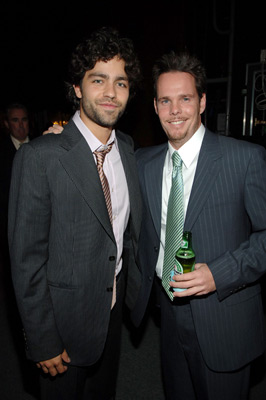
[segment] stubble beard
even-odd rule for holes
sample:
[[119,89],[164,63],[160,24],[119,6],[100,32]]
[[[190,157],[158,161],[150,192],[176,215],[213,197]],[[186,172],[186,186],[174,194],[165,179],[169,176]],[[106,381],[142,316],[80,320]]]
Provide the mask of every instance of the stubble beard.
[[108,111],[108,110],[100,112],[97,108],[97,103],[96,106],[95,106],[90,103],[82,101],[82,105],[83,111],[87,118],[91,120],[98,125],[103,127],[106,128],[112,128],[118,121],[122,116],[125,110],[126,106],[127,105],[125,105],[119,109],[118,113],[117,114],[117,109]]

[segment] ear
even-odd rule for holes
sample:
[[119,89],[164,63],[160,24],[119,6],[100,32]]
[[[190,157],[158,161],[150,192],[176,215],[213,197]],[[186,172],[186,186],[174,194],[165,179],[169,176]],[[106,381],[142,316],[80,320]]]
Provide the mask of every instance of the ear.
[[4,124],[7,129],[9,129],[9,126],[8,121],[7,122],[5,119]]
[[154,98],[154,106],[156,114],[158,115],[158,109],[157,104],[157,100],[158,99]]
[[82,98],[82,92],[80,86],[73,85],[74,90],[77,97],[80,99]]
[[200,114],[201,114],[205,111],[206,105],[206,94],[204,93],[201,98],[200,101]]

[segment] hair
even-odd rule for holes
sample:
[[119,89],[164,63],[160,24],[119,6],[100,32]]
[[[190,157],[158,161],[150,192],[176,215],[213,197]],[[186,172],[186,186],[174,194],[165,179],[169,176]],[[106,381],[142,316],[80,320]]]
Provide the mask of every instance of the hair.
[[130,39],[121,37],[116,29],[108,27],[103,27],[91,34],[90,37],[85,40],[76,47],[71,56],[68,74],[68,81],[66,82],[67,92],[67,97],[77,110],[79,107],[79,100],[76,96],[73,85],[80,86],[86,72],[87,71],[93,69],[95,65],[98,61],[104,61],[106,62],[112,59],[116,56],[125,61],[125,71],[129,80],[130,98],[132,98],[135,94],[141,78],[140,66],[139,61],[135,53],[132,41]]
[[176,53],[173,51],[169,53],[164,55],[160,59],[155,62],[152,72],[154,92],[155,97],[157,97],[157,83],[159,78],[161,74],[171,72],[185,72],[191,74],[195,79],[196,89],[200,100],[205,92],[206,93],[207,84],[206,73],[205,69],[201,63],[196,57],[189,54],[188,52]]
[[28,116],[28,111],[26,106],[21,103],[15,102],[10,104],[6,107],[5,111],[5,115],[4,117],[6,121],[8,121],[9,115],[12,110],[16,109],[20,109],[24,110],[27,114]]

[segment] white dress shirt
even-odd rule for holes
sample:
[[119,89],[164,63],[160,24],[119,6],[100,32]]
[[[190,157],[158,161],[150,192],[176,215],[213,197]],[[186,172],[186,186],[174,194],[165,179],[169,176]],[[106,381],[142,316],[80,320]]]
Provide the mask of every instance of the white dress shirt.
[[10,137],[17,151],[19,149],[22,144],[30,142],[29,141],[29,137],[27,136],[23,142],[20,141],[13,136],[11,134]]
[[[97,139],[81,120],[79,110],[73,115],[73,121],[87,142],[92,152],[106,149],[108,145],[114,141],[114,144],[110,152],[106,154],[103,165],[103,169],[109,184],[112,206],[113,226],[113,230],[117,246],[117,254],[116,275],[119,273],[122,267],[122,262],[123,240],[125,230],[128,222],[130,210],[129,196],[127,183],[124,170],[119,152],[115,130],[112,131],[107,144],[105,145]],[[96,164],[96,158],[94,155],[95,162]]]
[[[205,127],[201,124],[200,128],[195,133],[178,151],[179,154],[183,162],[182,167],[184,191],[184,220],[185,218],[187,209],[195,173],[199,154],[205,131]],[[156,268],[157,277],[161,278],[162,274],[164,255],[165,237],[167,212],[168,200],[171,188],[172,180],[172,171],[173,167],[172,162],[172,155],[175,150],[172,145],[168,141],[168,150],[166,156],[163,170],[162,193],[162,206],[161,223],[160,244],[160,248]]]

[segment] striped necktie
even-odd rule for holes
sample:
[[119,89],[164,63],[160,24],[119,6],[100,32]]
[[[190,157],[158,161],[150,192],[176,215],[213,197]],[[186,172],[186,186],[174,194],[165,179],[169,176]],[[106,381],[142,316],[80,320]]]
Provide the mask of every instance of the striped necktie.
[[179,249],[181,242],[183,233],[184,217],[183,187],[182,164],[182,159],[176,150],[172,156],[173,167],[172,178],[172,184],[168,202],[165,241],[164,258],[162,278],[162,284],[171,300],[173,300],[173,294],[170,290],[170,284],[169,286],[171,270],[173,270],[175,262],[175,252]]
[[97,168],[99,175],[104,195],[107,208],[111,224],[112,224],[112,208],[110,192],[108,181],[105,174],[103,170],[103,165],[105,158],[106,154],[110,152],[113,144],[115,142],[111,142],[105,150],[99,151],[94,151],[97,163]]
[[[109,217],[111,223],[111,225],[113,221],[112,218],[112,207],[110,191],[108,181],[106,176],[104,173],[103,169],[103,165],[105,158],[106,154],[110,152],[114,143],[115,142],[111,142],[105,150],[99,151],[94,151],[97,163],[97,168],[99,175],[104,195]],[[113,294],[111,308],[112,309],[116,301],[116,277],[114,277]]]

